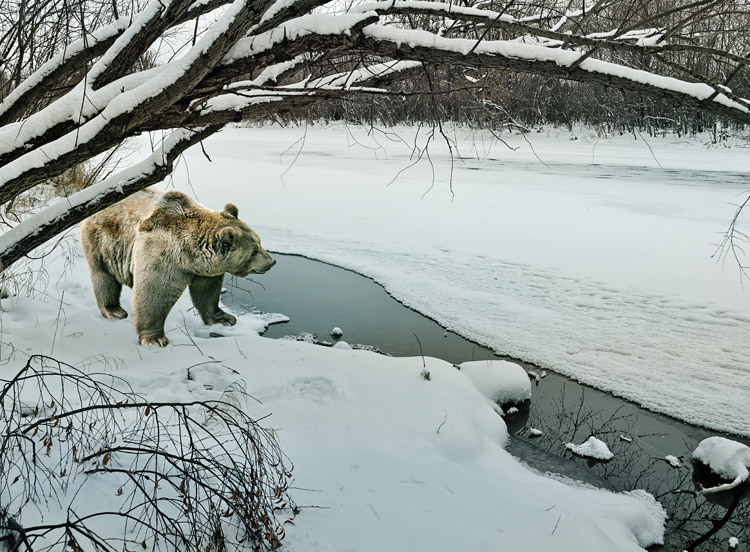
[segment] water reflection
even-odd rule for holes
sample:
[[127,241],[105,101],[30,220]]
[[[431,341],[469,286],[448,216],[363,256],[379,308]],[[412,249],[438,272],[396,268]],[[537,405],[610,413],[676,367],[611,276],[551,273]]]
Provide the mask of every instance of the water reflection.
[[[576,464],[590,473],[588,478],[572,477],[618,491],[645,489],[658,499],[669,514],[664,546],[654,549],[675,550],[727,550],[729,537],[734,537],[745,544],[750,536],[750,508],[747,499],[748,483],[733,491],[701,495],[698,490],[722,483],[720,479],[702,464],[692,461],[692,452],[701,440],[684,436],[680,446],[659,447],[658,442],[675,436],[663,432],[663,428],[649,428],[637,413],[629,412],[626,403],[615,409],[600,410],[591,407],[587,398],[590,390],[564,385],[555,399],[539,404],[536,395],[528,426],[516,435],[517,439],[511,442],[510,450],[531,466],[544,471],[558,471],[546,459],[538,466],[539,453],[565,458],[568,464]],[[596,462],[571,455],[565,449],[562,443],[583,441],[592,434],[606,443],[614,455],[610,462]],[[542,432],[541,436],[531,439],[531,428]],[[745,549],[743,544],[737,550]]]

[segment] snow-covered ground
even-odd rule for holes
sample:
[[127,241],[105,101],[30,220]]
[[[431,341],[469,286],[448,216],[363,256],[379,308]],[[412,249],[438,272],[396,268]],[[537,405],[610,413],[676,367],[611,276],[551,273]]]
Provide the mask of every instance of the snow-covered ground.
[[[504,547],[529,551],[636,550],[662,540],[665,514],[660,505],[644,491],[616,494],[558,478],[549,478],[527,470],[503,449],[508,433],[499,413],[462,372],[449,363],[429,358],[390,358],[371,352],[322,347],[307,343],[258,337],[264,323],[252,315],[241,316],[236,327],[206,328],[195,315],[186,293],[170,314],[166,326],[171,343],[167,348],[139,347],[130,320],[103,320],[96,307],[78,242],[46,259],[36,298],[13,297],[2,302],[0,360],[6,377],[15,373],[31,353],[47,354],[81,368],[114,373],[153,401],[187,401],[220,399],[223,392],[240,379],[254,399],[245,402],[247,413],[276,430],[283,450],[294,465],[292,495],[302,511],[286,529],[285,547],[291,551],[484,551]],[[91,481],[77,492],[82,475],[68,487],[68,494],[55,495],[33,507],[25,507],[19,521],[25,526],[63,521],[71,498],[75,512],[88,512],[98,504],[116,508],[115,487]],[[527,385],[510,382],[521,392],[507,398],[521,400],[529,393]],[[107,536],[120,536],[116,519],[106,528]],[[0,499],[5,505],[14,487],[2,486]],[[493,385],[492,377],[486,373],[480,388]],[[123,304],[129,312],[130,291],[125,290]],[[225,338],[209,338],[209,331],[221,331]]]
[[514,152],[483,134],[458,131],[454,134],[461,158],[454,161],[452,193],[448,182],[451,172],[448,151],[439,135],[431,144],[428,157],[412,167],[412,146],[426,143],[424,130],[415,140],[415,129],[371,133],[356,127],[228,129],[204,144],[212,164],[196,148],[186,155],[189,172],[178,169],[172,183],[216,208],[231,199],[271,250],[302,254],[352,269],[374,278],[398,299],[455,331],[502,353],[536,363],[686,421],[747,436],[750,432],[750,372],[745,359],[750,358],[750,298],[744,290],[735,261],[712,258],[736,208],[750,190],[750,154],[746,143],[728,149],[680,139],[635,139],[633,135],[598,140],[589,133],[531,133],[528,137],[504,136]]
[[[724,272],[709,258],[733,211],[728,202],[741,200],[745,179],[710,170],[747,171],[745,150],[702,149],[699,145],[657,141],[651,145],[664,169],[657,167],[646,145],[631,138],[605,142],[571,141],[539,134],[531,137],[540,162],[521,137],[509,137],[517,151],[469,135],[461,137],[452,195],[446,182],[450,164],[437,143],[429,153],[435,168],[434,187],[428,161],[393,177],[408,166],[413,129],[399,131],[407,144],[381,134],[371,137],[358,129],[356,144],[344,128],[309,129],[299,157],[294,142],[304,135],[303,129],[230,129],[204,144],[212,164],[195,149],[167,185],[189,192],[214,209],[231,200],[271,250],[300,253],[358,270],[381,281],[395,296],[461,333],[510,354],[535,361],[685,419],[749,434],[748,371],[741,361],[750,352],[743,335],[750,313],[733,267]],[[214,398],[239,378],[253,397],[247,411],[277,430],[282,447],[295,466],[293,496],[302,509],[284,541],[290,550],[440,550],[636,550],[661,540],[665,514],[647,493],[615,494],[529,472],[502,449],[508,433],[496,410],[463,373],[448,363],[428,358],[392,359],[371,353],[258,337],[262,322],[247,314],[221,338],[211,338],[184,296],[167,319],[168,348],[139,348],[131,323],[100,318],[77,241],[45,260],[34,298],[15,297],[4,300],[0,326],[0,360],[10,374],[32,353],[48,354],[71,364],[113,370],[154,401]],[[123,304],[129,312],[129,293],[125,291]],[[29,508],[30,522],[39,513]]]

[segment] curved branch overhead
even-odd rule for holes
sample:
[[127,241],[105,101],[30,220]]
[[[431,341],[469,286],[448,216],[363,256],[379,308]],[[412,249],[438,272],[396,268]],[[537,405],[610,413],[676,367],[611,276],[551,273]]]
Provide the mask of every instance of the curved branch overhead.
[[[428,63],[479,68],[501,69],[593,84],[634,92],[668,102],[677,106],[703,110],[750,125],[750,100],[734,97],[728,90],[718,94],[715,87],[707,83],[692,83],[590,58],[576,51],[550,50],[539,46],[505,42],[478,42],[465,39],[449,39],[431,38],[415,35],[411,41],[403,39],[402,33],[393,34],[386,29],[367,28],[364,33],[360,48],[361,52],[375,52],[396,59],[416,60]],[[578,64],[579,57],[585,58]]]
[[[399,94],[409,82],[409,94],[433,93],[432,86],[416,90],[415,67],[430,66],[449,68],[527,74],[586,83],[626,91],[669,105],[710,113],[738,124],[750,124],[750,101],[731,89],[734,82],[747,83],[750,60],[750,7],[745,0],[676,0],[666,3],[653,0],[600,0],[571,7],[569,1],[485,0],[472,5],[418,0],[395,0],[355,4],[342,14],[340,4],[323,0],[145,0],[132,12],[75,16],[90,23],[71,34],[75,39],[55,53],[63,29],[44,45],[45,36],[21,35],[22,25],[0,33],[1,70],[12,72],[16,86],[0,103],[0,203],[12,202],[19,195],[142,132],[173,129],[179,137],[169,151],[180,151],[230,122],[266,118],[318,103],[366,95]],[[40,225],[34,239],[13,227],[0,240],[0,257],[5,268],[41,242],[114,200],[111,194],[107,199],[74,204],[67,215],[49,212],[36,219]],[[167,175],[172,162],[141,165],[140,183],[123,187],[125,195]],[[61,8],[86,9],[84,0],[50,0]],[[30,51],[46,52],[44,59],[30,59]],[[3,15],[5,21],[15,17],[10,6]],[[2,72],[0,91],[10,82]]]

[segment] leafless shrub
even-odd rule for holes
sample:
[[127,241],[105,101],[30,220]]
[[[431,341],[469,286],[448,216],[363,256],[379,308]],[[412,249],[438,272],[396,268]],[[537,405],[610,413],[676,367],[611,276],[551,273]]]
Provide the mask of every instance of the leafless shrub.
[[[244,545],[256,550],[277,549],[285,535],[284,524],[295,516],[298,510],[287,493],[292,471],[272,431],[261,427],[233,402],[195,401],[188,403],[151,403],[133,392],[126,381],[112,374],[88,373],[46,356],[32,356],[12,378],[4,379],[0,399],[0,539],[10,543],[10,550],[88,549],[108,551],[159,546],[165,550],[220,551]],[[242,389],[238,387],[231,391],[236,396]]]
[[89,186],[92,182],[87,169],[87,164],[82,163],[67,170],[63,173],[51,179],[51,182],[57,195],[64,196],[68,196]]

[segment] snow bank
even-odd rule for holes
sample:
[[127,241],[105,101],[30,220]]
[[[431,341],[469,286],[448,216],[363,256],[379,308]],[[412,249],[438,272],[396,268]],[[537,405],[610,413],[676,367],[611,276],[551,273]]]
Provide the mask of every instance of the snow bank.
[[[225,338],[209,338],[212,329],[202,325],[185,294],[170,313],[165,328],[171,344],[165,349],[139,347],[130,320],[104,320],[97,310],[79,244],[65,254],[45,259],[49,288],[35,300],[16,297],[2,301],[0,359],[6,373],[14,373],[28,354],[43,353],[77,366],[112,371],[153,401],[216,399],[239,379],[253,398],[244,406],[248,414],[276,430],[283,450],[295,466],[292,493],[302,512],[286,530],[285,549],[291,552],[339,551],[494,550],[501,541],[503,548],[534,551],[576,552],[580,550],[636,551],[662,540],[664,521],[654,501],[641,493],[618,494],[549,479],[524,468],[502,448],[508,434],[503,421],[463,373],[450,364],[427,356],[424,360],[431,379],[422,378],[423,358],[391,358],[365,351],[327,348],[301,342],[258,337],[264,321],[250,314],[240,314],[236,327],[220,329]],[[93,481],[75,499],[90,505],[104,503],[111,508],[117,498]],[[26,508],[20,523],[38,520],[48,506],[40,504],[40,509]],[[63,496],[48,507],[65,508],[73,496]],[[122,305],[129,311],[130,292],[126,290]]]
[[668,513],[660,503],[649,493],[641,489],[637,489],[623,494],[639,501],[644,510],[631,519],[631,526],[639,535],[641,542],[650,542],[663,544],[663,526],[666,522]]
[[531,387],[529,378],[527,373],[520,365],[506,361],[491,360],[485,361],[464,362],[460,366],[460,370],[472,383],[478,389],[480,393],[494,403],[502,405],[508,403],[516,403],[531,399]]

